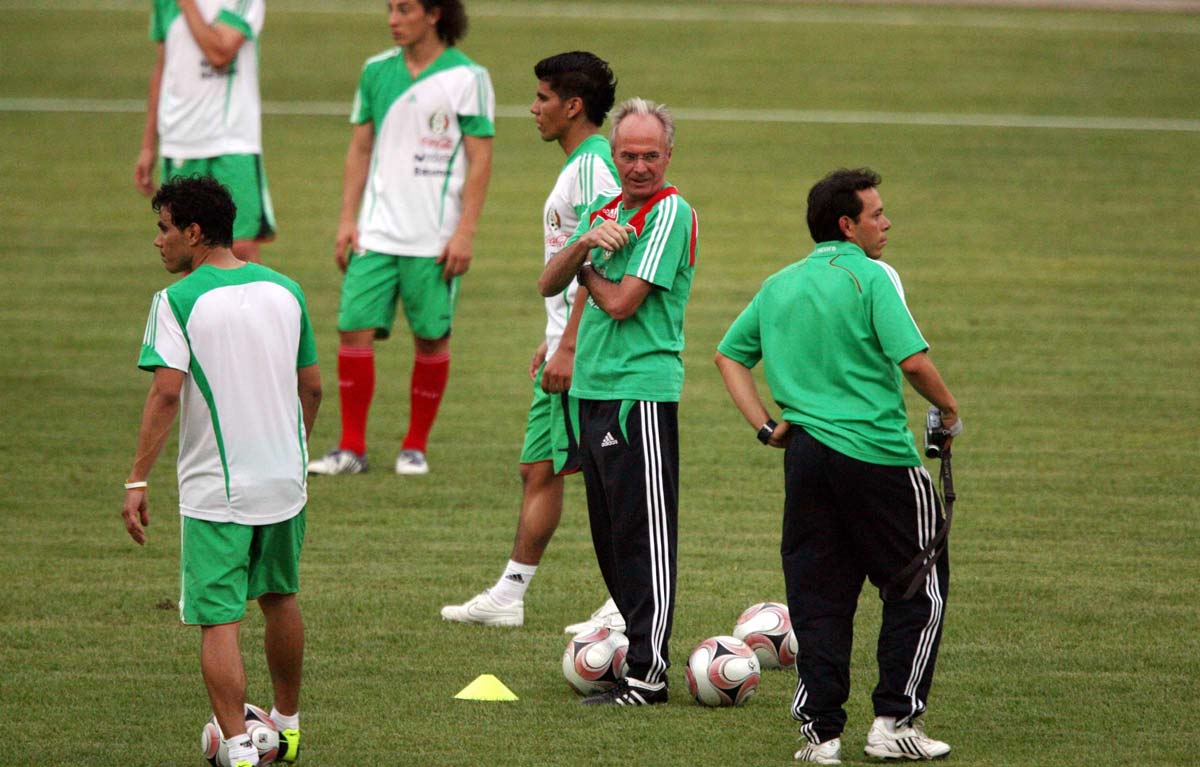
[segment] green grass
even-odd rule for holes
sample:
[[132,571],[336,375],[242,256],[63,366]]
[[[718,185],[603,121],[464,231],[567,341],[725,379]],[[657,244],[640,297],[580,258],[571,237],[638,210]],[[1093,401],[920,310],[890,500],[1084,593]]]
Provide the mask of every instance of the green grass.
[[[928,720],[932,733],[954,745],[953,763],[977,765],[1190,765],[1197,735],[1200,575],[1198,265],[1195,245],[1200,133],[681,121],[671,178],[701,213],[703,242],[687,323],[678,594],[671,706],[644,712],[582,710],[560,676],[561,626],[589,612],[603,597],[585,524],[581,483],[569,482],[564,522],[528,595],[526,628],[510,632],[444,625],[436,611],[492,583],[508,554],[521,489],[516,471],[529,385],[524,372],[544,322],[533,284],[540,269],[540,206],[562,156],[538,140],[529,120],[500,118],[492,187],[456,324],[451,384],[431,445],[432,477],[402,480],[385,471],[406,423],[409,346],[399,339],[382,346],[370,438],[378,470],[361,478],[313,481],[302,599],[309,628],[303,725],[307,765],[787,764],[795,746],[790,675],[770,673],[745,709],[711,712],[687,702],[681,663],[700,639],[729,631],[741,608],[779,598],[780,454],[760,449],[728,400],[710,361],[717,340],[766,275],[808,252],[803,195],[819,174],[839,164],[876,166],[893,228],[887,258],[903,274],[910,304],[960,405],[969,430],[959,444],[951,601]],[[153,474],[151,543],[135,548],[119,524],[120,496],[148,378],[133,367],[151,292],[168,282],[152,246],[154,217],[129,180],[140,134],[140,114],[0,112],[0,544],[0,765],[193,764],[206,705],[198,674],[196,633],[175,622],[177,534],[172,444]],[[500,105],[528,103],[533,60],[559,50],[590,47],[613,61],[624,96],[647,95],[677,107],[1194,118],[1200,20],[1195,16],[736,3],[721,22],[513,18],[497,3],[475,19],[463,49],[492,70]],[[312,442],[321,451],[338,435],[334,324],[339,282],[330,258],[348,127],[339,117],[267,116],[265,156],[281,230],[265,257],[306,286],[329,396]],[[0,3],[0,98],[141,99],[152,56],[140,1],[86,11],[69,2]],[[389,44],[382,16],[313,12],[352,4],[272,2],[261,55],[267,101],[349,101],[362,59]],[[871,592],[861,602],[845,762],[862,764],[879,604]],[[495,673],[522,698],[515,704],[464,703],[451,697],[480,673]],[[259,617],[250,612],[244,639],[253,700],[269,704]],[[739,21],[742,9],[796,14],[804,22]],[[914,427],[924,409],[910,397]]]

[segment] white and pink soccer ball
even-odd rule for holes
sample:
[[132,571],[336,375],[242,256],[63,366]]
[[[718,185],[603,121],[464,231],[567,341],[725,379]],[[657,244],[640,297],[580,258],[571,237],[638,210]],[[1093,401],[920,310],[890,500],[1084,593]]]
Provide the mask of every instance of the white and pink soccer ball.
[[757,655],[740,639],[729,636],[717,636],[703,641],[691,652],[685,672],[689,691],[700,704],[712,707],[738,706],[744,703],[754,695],[760,681],[761,669]]
[[562,656],[562,665],[564,676],[572,688],[581,695],[590,695],[613,688],[627,673],[626,656],[630,640],[622,633],[604,627],[578,634],[570,640]]
[[[268,765],[276,759],[279,749],[279,731],[267,712],[261,708],[247,703],[245,709],[245,722],[247,733],[258,751],[260,765]],[[230,767],[229,757],[222,733],[214,715],[204,726],[202,731],[201,748],[203,757],[214,767]]]
[[786,605],[773,602],[764,602],[753,605],[745,610],[738,619],[732,635],[744,642],[755,652],[763,669],[793,668],[796,663],[798,645]]

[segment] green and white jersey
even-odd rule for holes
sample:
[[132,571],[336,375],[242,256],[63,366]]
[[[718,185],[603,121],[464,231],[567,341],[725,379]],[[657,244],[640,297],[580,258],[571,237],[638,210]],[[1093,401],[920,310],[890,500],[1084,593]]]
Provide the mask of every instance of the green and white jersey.
[[[544,235],[544,263],[548,262],[565,244],[578,225],[581,214],[590,202],[603,192],[611,196],[619,192],[610,144],[604,136],[595,134],[582,141],[567,159],[544,205],[543,213]],[[547,316],[546,334],[547,357],[552,356],[557,349],[567,323],[578,285],[573,279],[562,293],[544,299]]]
[[632,226],[629,243],[615,253],[593,248],[589,257],[599,275],[618,283],[627,273],[654,285],[634,314],[623,320],[614,320],[589,297],[579,328],[571,394],[580,399],[678,402],[683,382],[684,313],[694,275],[698,241],[698,222],[694,211],[673,186],[667,186],[640,208],[630,209],[621,204],[622,196],[601,195],[588,206],[568,245],[605,219]]
[[165,366],[187,373],[181,399],[178,467],[181,515],[216,522],[262,525],[287,520],[306,506],[307,447],[297,386],[297,369],[317,363],[317,358],[304,296],[296,282],[262,265],[248,264],[233,270],[205,265],[154,296],[138,363],[145,371]]
[[352,107],[351,124],[373,123],[374,146],[358,221],[359,246],[364,250],[395,255],[437,257],[456,230],[461,214],[461,200],[467,165],[462,145],[464,136],[493,137],[495,100],[488,72],[454,48],[448,48],[414,80],[407,69],[402,48],[396,48],[366,60]]
[[718,347],[722,354],[750,368],[763,360],[766,380],[785,420],[803,427],[813,438],[850,457],[869,463],[898,466],[920,466],[902,395],[901,360],[929,348],[906,306],[904,291],[897,272],[884,262],[870,259],[856,244],[833,241],[820,243],[808,257],[769,277],[746,309],[736,319]]
[[150,28],[151,40],[164,44],[165,52],[157,118],[161,156],[177,160],[206,158],[232,154],[261,154],[261,110],[258,77],[257,39],[264,23],[266,0],[197,0],[197,7],[205,20],[231,26],[242,33],[245,39],[234,60],[224,68],[216,69],[209,64],[192,35],[175,0],[153,0]]

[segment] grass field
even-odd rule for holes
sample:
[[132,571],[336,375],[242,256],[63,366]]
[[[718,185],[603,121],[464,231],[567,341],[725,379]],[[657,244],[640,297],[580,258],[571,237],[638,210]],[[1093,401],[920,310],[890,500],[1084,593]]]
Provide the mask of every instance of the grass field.
[[[311,482],[303,598],[308,626],[304,765],[788,764],[797,741],[787,710],[794,678],[772,672],[742,710],[705,710],[688,701],[681,666],[696,642],[729,630],[744,606],[784,596],[779,565],[780,453],[760,449],[728,400],[710,360],[720,335],[766,275],[809,252],[802,198],[814,179],[835,165],[873,165],[894,227],[886,257],[903,275],[909,302],[969,427],[958,447],[952,590],[927,724],[960,765],[1194,765],[1200,700],[1200,582],[1198,266],[1200,16],[782,3],[650,4],[648,21],[630,4],[481,3],[463,49],[491,70],[501,107],[492,187],[456,322],[451,383],[430,448],[432,476],[402,479],[387,472],[407,420],[408,342],[382,345],[370,440],[376,472]],[[177,550],[173,442],[153,474],[151,542],[141,550],[127,539],[118,513],[148,377],[133,367],[151,294],[169,281],[152,246],[154,216],[130,182],[143,116],[136,111],[152,61],[144,2],[0,2],[0,462],[0,765],[201,765],[195,743],[208,709],[198,675],[197,634],[176,624]],[[560,678],[561,630],[603,599],[584,518],[582,484],[570,481],[564,522],[528,595],[525,628],[509,631],[443,624],[437,609],[492,584],[509,553],[520,489],[516,468],[528,397],[527,362],[540,337],[540,208],[562,157],[519,111],[533,96],[532,63],[544,54],[587,47],[610,59],[620,78],[619,97],[650,96],[681,111],[671,178],[700,212],[704,235],[687,321],[678,592],[670,705],[642,712],[583,710]],[[277,107],[264,119],[265,153],[281,234],[264,256],[306,287],[328,395],[311,444],[320,453],[338,438],[334,320],[340,281],[330,258],[348,126],[319,105],[349,102],[362,60],[390,44],[379,3],[272,0],[261,51],[264,99]],[[862,597],[844,761],[856,765],[869,719],[878,600],[869,589]],[[251,612],[243,635],[253,700],[269,706],[259,618]],[[496,674],[521,697],[517,703],[466,703],[451,697],[480,673]],[[1070,128],[1001,126],[1050,122],[1071,117]],[[50,97],[80,111],[45,111]],[[914,428],[925,408],[910,397]]]

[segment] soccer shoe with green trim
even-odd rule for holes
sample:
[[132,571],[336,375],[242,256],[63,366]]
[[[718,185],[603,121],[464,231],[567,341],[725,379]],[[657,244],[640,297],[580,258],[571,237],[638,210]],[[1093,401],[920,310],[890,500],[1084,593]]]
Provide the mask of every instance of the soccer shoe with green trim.
[[807,743],[799,750],[795,752],[794,757],[796,761],[814,763],[826,765],[840,765],[840,738],[835,738],[819,744]]
[[425,455],[422,451],[411,449],[403,449],[399,454],[396,460],[395,467],[395,472],[400,475],[424,475],[429,473],[429,467]]
[[279,732],[279,751],[275,762],[282,762],[290,764],[294,764],[297,760],[299,752],[300,742],[300,731],[297,729],[281,729]]
[[884,759],[932,760],[946,756],[952,750],[948,744],[934,739],[925,734],[921,723],[914,721],[897,727],[895,717],[876,717],[869,733],[864,751],[867,755]]
[[349,450],[335,448],[321,457],[310,461],[307,468],[308,474],[323,475],[359,474],[368,471],[369,466],[366,454],[361,455]]
[[446,605],[441,610],[442,620],[493,626],[518,627],[523,626],[523,601],[505,605],[499,604],[492,596],[489,590],[485,590],[462,605]]
[[248,760],[241,760],[237,762],[231,767],[255,767],[257,766]]

